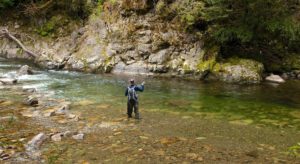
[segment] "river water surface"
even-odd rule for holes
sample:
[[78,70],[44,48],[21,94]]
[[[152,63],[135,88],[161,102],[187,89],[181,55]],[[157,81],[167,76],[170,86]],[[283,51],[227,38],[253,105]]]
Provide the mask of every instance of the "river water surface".
[[[174,79],[165,79],[149,77],[137,76],[132,77],[128,76],[89,74],[75,72],[63,71],[46,71],[32,65],[35,74],[18,77],[19,83],[13,87],[0,87],[0,100],[7,100],[22,101],[22,95],[17,95],[13,88],[36,88],[38,93],[47,94],[50,98],[63,99],[72,103],[74,108],[81,113],[82,117],[89,118],[95,117],[94,122],[101,122],[96,115],[103,116],[103,110],[110,110],[105,114],[112,119],[126,117],[126,99],[124,92],[128,84],[128,78],[135,78],[138,83],[145,81],[145,91],[139,94],[141,116],[145,122],[149,121],[151,113],[163,113],[156,122],[162,121],[163,115],[171,118],[173,114],[184,120],[193,119],[219,120],[229,124],[241,126],[251,126],[281,129],[288,129],[296,133],[300,131],[300,81],[295,81],[291,80],[283,84],[278,84],[264,83],[257,85],[248,85],[226,84],[216,82],[212,83]],[[15,77],[17,71],[25,62],[0,59],[0,77]],[[189,129],[186,129],[187,134]]]

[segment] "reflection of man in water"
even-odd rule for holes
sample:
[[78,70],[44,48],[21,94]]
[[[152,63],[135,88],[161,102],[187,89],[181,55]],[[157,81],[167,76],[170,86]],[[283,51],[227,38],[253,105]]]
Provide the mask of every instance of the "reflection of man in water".
[[135,85],[134,79],[131,79],[130,82],[130,86],[128,86],[125,92],[125,96],[129,97],[128,98],[127,106],[127,110],[128,118],[132,118],[132,113],[134,108],[135,118],[136,119],[140,119],[139,115],[138,106],[138,96],[136,92],[138,91],[143,92],[144,90],[144,82],[140,85]]

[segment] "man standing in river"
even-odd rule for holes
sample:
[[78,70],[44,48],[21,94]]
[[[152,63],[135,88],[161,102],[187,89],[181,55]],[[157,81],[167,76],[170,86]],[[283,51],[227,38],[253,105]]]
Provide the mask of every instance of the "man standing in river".
[[127,105],[127,112],[128,118],[132,118],[132,113],[134,108],[135,118],[136,119],[140,119],[138,107],[138,94],[136,92],[138,91],[143,92],[144,90],[144,82],[140,85],[135,85],[134,79],[130,79],[130,84],[127,88],[125,92],[125,96],[129,97],[128,98]]

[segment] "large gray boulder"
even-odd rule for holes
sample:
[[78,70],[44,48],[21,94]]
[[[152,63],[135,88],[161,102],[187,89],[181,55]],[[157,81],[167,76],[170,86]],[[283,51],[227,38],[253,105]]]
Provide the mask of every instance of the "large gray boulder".
[[128,65],[124,64],[126,63],[120,62],[113,68],[112,73],[115,74],[122,74],[120,73],[129,74],[137,74],[148,75],[149,73],[149,71],[147,67],[147,64],[142,61],[139,61],[132,64]]
[[216,63],[213,67],[212,73],[220,80],[225,82],[232,83],[259,83],[263,80],[262,79],[261,75],[264,69],[263,64],[253,60],[247,59],[232,58],[227,61],[228,62],[222,63]]

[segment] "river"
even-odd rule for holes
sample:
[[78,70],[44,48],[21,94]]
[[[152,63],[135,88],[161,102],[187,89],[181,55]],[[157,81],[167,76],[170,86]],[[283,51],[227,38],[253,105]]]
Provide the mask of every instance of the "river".
[[[207,82],[191,81],[176,79],[157,78],[141,76],[90,74],[66,71],[49,71],[43,70],[29,63],[25,63],[33,66],[34,75],[27,75],[18,77],[18,84],[12,87],[0,86],[0,100],[22,102],[25,96],[15,91],[21,88],[36,88],[37,92],[50,98],[71,102],[71,108],[83,118],[84,122],[76,123],[76,127],[90,132],[96,124],[99,128],[99,125],[103,120],[121,123],[130,126],[140,126],[141,130],[147,132],[136,134],[143,139],[149,138],[146,133],[152,136],[162,143],[165,136],[179,136],[187,138],[199,138],[199,134],[201,130],[195,132],[191,132],[188,127],[195,128],[191,124],[201,124],[206,125],[211,121],[216,121],[211,124],[217,127],[216,131],[220,128],[224,128],[222,124],[226,124],[226,127],[231,128],[236,126],[241,127],[253,128],[249,133],[262,128],[272,136],[274,132],[286,131],[286,137],[291,136],[298,136],[300,128],[300,81],[296,81],[290,80],[283,84],[264,83],[256,85],[249,85],[227,84],[216,82],[211,83]],[[58,155],[50,158],[47,154],[43,159],[47,161],[62,161],[68,159],[71,163],[77,160],[84,159],[83,161],[104,161],[105,153],[101,155],[101,159],[96,155],[99,150],[95,150],[90,154],[88,153],[92,144],[99,144],[96,135],[90,135],[85,142],[89,141],[89,143],[80,143],[77,146],[73,141],[57,144],[61,146],[68,143],[74,146],[69,152],[64,158]],[[139,94],[141,115],[143,119],[139,123],[135,124],[135,122],[126,123],[126,99],[124,92],[128,84],[128,78],[135,78],[138,83],[145,81],[145,91]],[[0,58],[0,77],[15,77],[17,71],[25,62],[19,61],[13,61]],[[120,152],[116,159],[110,157],[106,162],[117,162],[122,161],[149,162],[146,154],[145,158],[136,157],[136,158],[121,154],[131,149],[129,146],[128,149],[116,149]],[[281,147],[277,145],[272,146],[279,147],[278,152],[300,141],[299,136],[289,141],[280,140]],[[170,161],[180,161],[181,157],[170,154],[165,150],[155,152],[168,156],[163,160]],[[177,125],[176,120],[180,120],[178,127],[182,132],[173,132],[166,130],[166,133],[160,132],[159,127],[166,129],[167,127]],[[74,158],[74,150],[80,147],[87,152],[78,153],[83,157],[78,156]],[[184,153],[184,159],[194,160],[193,153],[188,154]],[[137,148],[137,154],[141,151],[147,150],[147,143],[143,143],[145,148]],[[200,139],[212,138],[210,135],[200,134]],[[53,151],[59,152],[60,148],[51,143]],[[219,135],[229,137],[228,133],[234,132],[229,130]],[[118,134],[114,135],[116,130],[105,137],[118,136]],[[269,147],[276,142],[274,136],[274,140],[269,141]],[[208,144],[216,141],[216,139],[207,140]],[[155,126],[155,130],[151,127],[145,128],[149,124]],[[51,149],[46,147],[44,151],[49,153]],[[116,144],[124,140],[115,140]],[[256,135],[248,140],[255,140]],[[107,143],[101,140],[102,146]],[[103,136],[111,132],[103,132]],[[86,130],[85,124],[91,129]],[[156,145],[155,140],[150,146]],[[258,158],[257,161],[263,161],[263,159]],[[206,120],[205,124],[200,120]],[[188,142],[184,138],[182,142]],[[198,161],[200,157],[198,153],[197,157]],[[153,160],[161,160],[158,157]],[[69,128],[75,125],[68,125]],[[148,129],[153,129],[150,131],[146,131]],[[260,144],[256,143],[254,147]],[[247,147],[247,143],[243,146]],[[115,149],[113,145],[111,149]],[[123,134],[127,132],[122,131]]]

